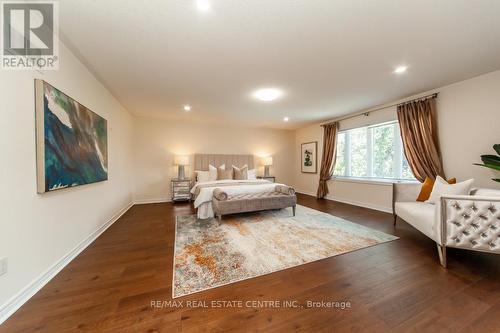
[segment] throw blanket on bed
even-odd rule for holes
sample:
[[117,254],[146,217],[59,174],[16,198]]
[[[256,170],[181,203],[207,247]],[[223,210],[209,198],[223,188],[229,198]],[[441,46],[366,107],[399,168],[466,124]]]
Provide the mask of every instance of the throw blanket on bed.
[[270,182],[266,180],[234,180],[229,179],[225,180],[209,181],[207,182],[197,183],[192,187],[191,193],[195,195],[195,199],[199,194],[202,188],[206,188],[213,187],[217,188],[229,186],[248,185],[265,184],[269,184]]
[[216,188],[220,188],[224,187],[225,192],[229,194],[256,193],[264,191],[273,190],[277,184],[276,183],[272,183],[266,180],[219,180],[217,181],[203,182],[194,186],[191,191],[195,196],[195,200],[194,204],[195,208],[199,207],[202,203],[212,201],[213,196],[213,192]]
[[213,212],[211,208],[213,196],[213,191],[218,188],[224,187],[224,191],[229,195],[253,193],[266,192],[270,192],[274,191],[277,185],[283,185],[281,184],[273,183],[266,180],[220,180],[218,181],[204,182],[200,184],[195,184],[191,191],[195,196],[194,207],[198,208],[203,205],[211,207],[203,207],[202,211],[198,210],[198,218],[206,218],[213,217]]

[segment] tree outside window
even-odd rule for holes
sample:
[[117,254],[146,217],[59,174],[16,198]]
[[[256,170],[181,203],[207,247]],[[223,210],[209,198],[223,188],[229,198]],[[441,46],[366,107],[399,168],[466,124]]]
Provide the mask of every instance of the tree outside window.
[[415,180],[404,154],[399,129],[399,125],[396,121],[352,129],[339,132],[337,139],[337,155],[334,175],[340,177],[388,179]]

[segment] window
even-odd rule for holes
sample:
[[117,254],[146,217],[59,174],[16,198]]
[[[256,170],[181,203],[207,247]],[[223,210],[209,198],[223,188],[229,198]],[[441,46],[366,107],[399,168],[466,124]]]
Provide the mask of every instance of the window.
[[337,139],[337,155],[334,175],[340,177],[390,179],[415,180],[404,155],[402,145],[399,129],[399,125],[397,121],[385,123],[352,129],[339,132]]

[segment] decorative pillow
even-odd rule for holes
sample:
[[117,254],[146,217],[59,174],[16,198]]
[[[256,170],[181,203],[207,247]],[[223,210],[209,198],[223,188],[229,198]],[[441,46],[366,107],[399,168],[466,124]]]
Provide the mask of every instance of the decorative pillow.
[[289,195],[294,195],[295,193],[295,189],[289,186],[283,185],[276,185],[275,190],[277,192],[278,192]]
[[205,182],[210,181],[210,176],[209,171],[195,171],[196,175],[196,178],[197,182]]
[[248,171],[248,167],[249,166],[245,165],[241,168],[239,168],[233,165],[232,167],[233,169],[233,179],[238,180],[246,180],[248,177],[247,173]]
[[213,197],[220,201],[224,201],[228,199],[228,196],[226,192],[220,188],[215,188],[213,192]]
[[217,170],[217,180],[233,179],[233,169],[225,170],[225,168],[219,167]]
[[257,178],[256,173],[256,169],[251,169],[247,171],[247,179],[250,180],[256,180]]
[[437,176],[436,180],[429,199],[424,202],[431,203],[435,203],[439,200],[441,196],[446,195],[468,195],[471,189],[474,179],[470,179],[456,184],[449,184],[441,177]]
[[[425,180],[422,184],[421,190],[416,200],[416,201],[420,201],[423,202],[429,199],[431,193],[434,185],[435,181],[428,177],[427,176]],[[452,178],[447,180],[448,184],[456,184],[456,178]]]
[[[217,180],[217,168],[210,164],[209,167],[209,181],[213,181]],[[225,165],[222,165],[221,168],[224,169],[225,169]]]

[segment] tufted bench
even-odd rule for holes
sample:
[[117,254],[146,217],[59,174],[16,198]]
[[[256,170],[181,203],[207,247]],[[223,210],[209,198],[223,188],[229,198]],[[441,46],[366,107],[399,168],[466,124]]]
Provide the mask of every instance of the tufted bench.
[[293,216],[295,216],[295,212],[297,200],[294,188],[287,186],[277,185],[274,191],[268,192],[253,193],[229,195],[222,189],[220,188],[215,189],[213,195],[213,205],[214,213],[220,222],[223,215],[247,212],[259,211],[273,209],[280,209],[292,207]]

